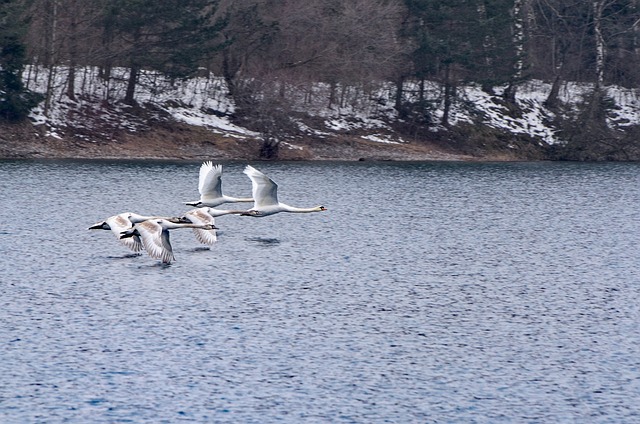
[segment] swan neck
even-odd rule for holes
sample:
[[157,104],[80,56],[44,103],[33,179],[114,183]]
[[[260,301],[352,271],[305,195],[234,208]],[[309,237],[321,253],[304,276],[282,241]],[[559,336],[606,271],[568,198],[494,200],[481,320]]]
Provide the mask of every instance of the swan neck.
[[255,200],[252,198],[242,198],[232,197],[224,195],[223,197],[226,202],[233,202],[231,203],[240,202],[252,202]]
[[168,229],[188,228],[203,229],[208,229],[210,225],[210,224],[185,223],[175,223],[167,222],[169,223],[165,223],[165,228]]
[[287,205],[283,205],[284,209],[284,211],[288,212],[297,213],[308,213],[320,211],[318,207],[304,208],[295,207]]

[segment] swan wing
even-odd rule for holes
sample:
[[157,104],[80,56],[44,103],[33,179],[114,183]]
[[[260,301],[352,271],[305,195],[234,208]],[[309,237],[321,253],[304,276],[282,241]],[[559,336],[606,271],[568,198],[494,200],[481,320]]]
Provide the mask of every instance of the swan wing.
[[134,213],[129,213],[128,216],[128,220],[133,224],[139,223],[150,219],[155,219],[159,217],[154,216],[147,216],[141,215]]
[[133,236],[122,239],[119,240],[122,244],[134,252],[138,252],[142,251],[144,247],[140,238],[138,235],[133,235]]
[[[208,212],[209,208],[199,208],[187,212],[185,215],[193,224],[204,225],[208,224],[215,225],[215,218]],[[217,237],[216,230],[208,230],[193,228],[193,231],[196,238],[200,243],[211,245],[217,241]]]
[[123,213],[118,215],[107,218],[106,222],[109,226],[112,232],[118,237],[120,237],[120,233],[131,228],[133,226],[132,222],[128,218],[128,213]]
[[194,228],[193,231],[197,241],[203,244],[212,245],[216,243],[217,239],[216,230],[206,230]]
[[135,235],[131,237],[123,239],[120,238],[122,232],[129,230],[134,226],[128,218],[129,213],[123,213],[108,218],[106,221],[112,231],[119,240],[121,244],[128,248],[134,252],[139,252],[144,248],[139,237]]
[[198,188],[202,199],[209,198],[217,198],[222,197],[221,181],[222,171],[222,165],[213,165],[213,162],[208,161],[201,165],[199,176],[199,184]]
[[263,173],[248,165],[243,172],[252,180],[252,194],[254,201],[254,209],[263,207],[276,205],[278,204],[277,193],[277,184]]
[[169,231],[163,228],[164,227],[154,220],[149,220],[136,224],[143,245],[149,256],[155,259],[160,259],[163,263],[168,263],[175,259],[169,237]]

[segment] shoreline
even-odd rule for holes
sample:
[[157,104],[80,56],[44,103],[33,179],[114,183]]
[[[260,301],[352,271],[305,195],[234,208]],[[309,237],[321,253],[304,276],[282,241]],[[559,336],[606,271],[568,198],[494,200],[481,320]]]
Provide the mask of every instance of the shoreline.
[[257,139],[217,133],[203,128],[185,125],[161,126],[139,133],[124,132],[112,135],[108,140],[89,141],[80,137],[57,137],[41,134],[36,127],[26,124],[13,127],[10,133],[0,134],[0,159],[49,159],[104,160],[163,160],[180,161],[185,160],[250,161],[343,161],[347,162],[362,161],[418,161],[467,162],[540,160],[540,158],[521,157],[517,151],[480,152],[477,156],[458,152],[421,140],[399,143],[385,143],[367,140],[358,134],[345,134],[329,138],[299,138],[280,142],[277,157],[267,159],[260,156],[261,140]]

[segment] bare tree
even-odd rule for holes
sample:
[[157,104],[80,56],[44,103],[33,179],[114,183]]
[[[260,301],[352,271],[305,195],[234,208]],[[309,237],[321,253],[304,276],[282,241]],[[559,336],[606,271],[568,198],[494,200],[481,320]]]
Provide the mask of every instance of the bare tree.
[[593,23],[595,37],[595,61],[596,89],[598,89],[604,85],[605,56],[606,54],[606,45],[603,34],[602,22],[603,18],[603,9],[611,2],[604,0],[596,0],[592,1]]
[[404,47],[398,38],[397,31],[402,14],[401,4],[394,0],[353,0],[349,1],[335,0],[326,0],[322,2],[299,2],[291,1],[265,2],[270,6],[261,11],[262,21],[278,29],[271,34],[270,43],[264,45],[260,52],[263,56],[253,61],[254,70],[259,67],[258,73],[276,75],[278,80],[327,82],[335,87],[339,84],[364,86],[374,81],[394,79],[401,61]]
[[529,4],[531,0],[514,0],[512,10],[512,17],[513,21],[512,28],[512,40],[515,52],[514,68],[512,77],[505,91],[505,97],[510,103],[515,104],[516,91],[517,83],[523,79],[525,66],[525,30],[525,17],[530,9]]
[[[304,101],[311,101],[319,92],[326,96],[326,102],[332,106],[340,106],[368,95],[377,83],[394,79],[401,64],[404,46],[396,35],[401,16],[401,2],[394,0],[326,0],[318,2],[302,2],[291,0],[255,0],[248,2],[233,2],[225,3],[229,23],[223,32],[227,43],[223,53],[222,71],[238,107],[239,115],[246,115],[248,124],[268,123],[267,127],[272,128],[274,122],[283,127],[291,126],[291,116],[301,98],[300,93],[313,84],[325,83],[329,90],[306,90]],[[256,127],[257,131],[266,132]]]

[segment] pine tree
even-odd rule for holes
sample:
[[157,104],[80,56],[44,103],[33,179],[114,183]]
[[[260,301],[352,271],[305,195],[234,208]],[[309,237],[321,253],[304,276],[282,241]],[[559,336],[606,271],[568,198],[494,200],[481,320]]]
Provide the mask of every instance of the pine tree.
[[0,5],[0,119],[11,121],[17,121],[25,118],[31,109],[39,103],[40,96],[26,89],[22,81],[22,72],[24,68],[25,54],[25,48],[20,39],[21,34],[16,5],[12,0],[1,0]]
[[474,1],[460,0],[404,0],[413,21],[404,35],[412,38],[416,47],[411,56],[414,67],[415,77],[419,80],[429,79],[439,81],[443,87],[443,97],[444,111],[441,124],[448,126],[449,113],[458,86],[465,83],[474,82],[488,88],[494,85],[511,82],[516,71],[516,50],[513,41],[511,9],[514,2],[503,0],[478,0]]
[[110,0],[107,4],[104,16],[105,39],[114,47],[107,47],[114,52],[113,62],[130,69],[127,89],[124,102],[134,104],[135,91],[140,71],[145,68],[159,71],[172,78],[184,78],[193,74],[205,57],[220,48],[220,43],[216,43],[216,37],[225,22],[213,18],[217,5],[217,1],[203,0],[165,0],[161,2],[153,0]]

